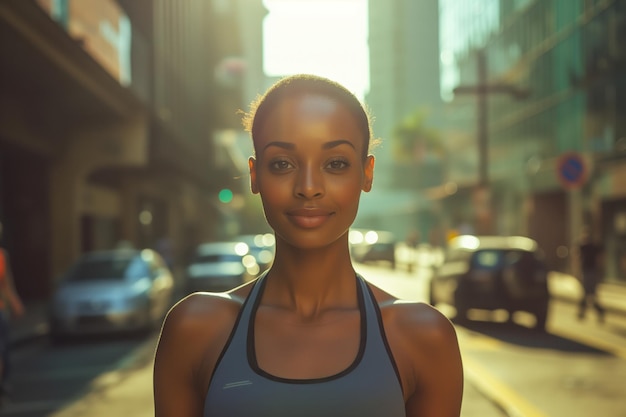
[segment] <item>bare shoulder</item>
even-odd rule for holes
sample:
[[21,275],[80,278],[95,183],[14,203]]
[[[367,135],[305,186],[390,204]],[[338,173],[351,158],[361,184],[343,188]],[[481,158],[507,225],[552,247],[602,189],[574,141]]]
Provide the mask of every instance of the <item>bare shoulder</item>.
[[459,415],[463,388],[463,369],[456,331],[450,320],[437,309],[424,302],[400,300],[373,286],[374,294],[380,308],[385,334],[401,377],[406,405],[407,415],[418,415],[441,416]]
[[390,312],[390,323],[392,328],[405,336],[418,345],[424,348],[438,348],[441,344],[456,343],[456,331],[450,320],[439,311],[432,306],[424,302],[396,300],[388,309]]
[[193,293],[178,301],[169,311],[164,322],[161,334],[161,338],[173,337],[178,340],[194,340],[195,345],[200,340],[215,340],[216,336],[225,332],[230,332],[234,324],[249,290],[248,286],[232,291],[220,293],[200,292]]
[[[170,333],[174,333],[179,336],[183,336],[188,333],[198,337],[198,330],[202,330],[202,333],[209,333],[213,330],[217,330],[220,326],[228,326],[228,318],[236,315],[240,307],[241,303],[237,298],[231,296],[227,293],[212,293],[198,292],[189,295],[180,300],[171,308],[166,317],[162,332],[162,337],[166,336]],[[207,321],[212,316],[213,320]]]
[[247,285],[234,291],[223,293],[195,293],[185,297],[174,305],[168,313],[163,324],[155,355],[154,366],[154,394],[156,415],[168,416],[173,415],[186,416],[201,415],[204,398],[212,372],[234,326],[249,289]]
[[[386,337],[392,350],[393,354],[401,369],[412,370],[411,377],[426,378],[440,366],[444,363],[460,365],[460,356],[456,331],[450,320],[438,310],[425,302],[401,300],[375,287],[372,287],[375,296],[380,308]],[[405,378],[410,378],[405,374]]]
[[435,345],[452,341],[456,342],[456,333],[454,327],[448,318],[431,305],[424,302],[403,300],[399,299],[377,287],[371,286],[382,313],[386,333],[392,336],[396,333],[410,339],[421,346]]
[[[233,291],[222,293],[199,292],[188,295],[175,304],[168,313],[162,327],[156,354],[155,363],[157,367],[166,368],[173,364],[192,370],[194,374],[206,376],[210,374],[235,324],[250,287],[246,286]],[[203,385],[207,382],[202,378],[197,383]]]

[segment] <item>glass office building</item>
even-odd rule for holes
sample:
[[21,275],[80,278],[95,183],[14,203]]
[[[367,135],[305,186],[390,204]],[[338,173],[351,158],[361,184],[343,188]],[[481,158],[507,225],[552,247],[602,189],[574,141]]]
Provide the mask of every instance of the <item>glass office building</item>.
[[[479,170],[483,161],[489,197],[490,232],[501,234],[524,234],[536,238],[540,243],[552,268],[571,272],[575,265],[570,254],[583,227],[590,226],[607,248],[606,280],[626,284],[626,122],[620,116],[626,108],[626,2],[618,0],[440,0],[440,36],[443,97],[449,100],[449,108],[471,108],[474,121],[460,127],[470,131],[466,147],[479,150],[482,141],[486,149],[484,159],[451,153],[459,165],[466,158],[478,160],[471,166]],[[472,86],[475,94],[463,95],[452,93],[455,86]],[[573,172],[569,172],[571,161],[580,161]],[[486,101],[484,108],[475,105],[481,97]]]

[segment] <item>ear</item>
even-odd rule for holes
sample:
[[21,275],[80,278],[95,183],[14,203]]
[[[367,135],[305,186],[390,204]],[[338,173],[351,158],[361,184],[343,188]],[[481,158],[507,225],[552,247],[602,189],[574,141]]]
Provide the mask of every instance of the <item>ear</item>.
[[259,192],[257,184],[256,173],[256,161],[254,157],[250,157],[248,161],[250,176],[250,182],[251,190],[253,194],[258,194]]
[[370,191],[372,187],[374,171],[375,159],[373,155],[367,155],[364,165],[364,176],[363,191],[368,192]]

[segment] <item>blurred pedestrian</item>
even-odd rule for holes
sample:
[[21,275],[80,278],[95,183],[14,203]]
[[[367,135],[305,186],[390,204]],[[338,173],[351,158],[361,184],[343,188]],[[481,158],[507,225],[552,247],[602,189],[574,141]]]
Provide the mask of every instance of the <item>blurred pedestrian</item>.
[[353,270],[347,234],[357,214],[361,193],[371,191],[375,158],[368,152],[371,139],[369,116],[356,97],[344,87],[325,78],[297,74],[280,80],[254,104],[245,121],[253,140],[254,156],[249,159],[251,191],[260,195],[266,219],[274,231],[276,242],[273,265],[255,280],[224,293],[193,293],[176,304],[169,312],[162,329],[154,363],[154,393],[156,417],[279,417],[283,416],[366,417],[446,417],[459,416],[463,389],[463,371],[455,329],[446,317],[427,303],[402,301],[371,284]]
[[599,322],[604,322],[605,310],[598,300],[597,287],[602,278],[603,264],[603,247],[594,241],[591,233],[589,229],[585,228],[582,233],[578,248],[578,257],[580,269],[580,277],[583,293],[579,303],[578,318],[582,320],[586,317],[586,312],[590,304],[593,306],[597,313]]
[[[0,393],[3,395],[7,394],[8,388],[7,380],[9,375],[10,363],[10,328],[9,323],[11,318],[16,318],[21,317],[24,313],[24,306],[15,288],[8,254],[4,248],[0,246]],[[2,236],[2,225],[0,222],[0,240]]]

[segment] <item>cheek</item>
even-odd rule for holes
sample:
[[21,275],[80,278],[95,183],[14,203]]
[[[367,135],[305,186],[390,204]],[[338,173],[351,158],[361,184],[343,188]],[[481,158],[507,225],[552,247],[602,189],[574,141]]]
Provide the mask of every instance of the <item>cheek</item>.
[[260,189],[260,195],[264,205],[269,206],[280,204],[280,200],[284,200],[284,191],[278,187],[273,187],[264,187]]
[[274,186],[267,186],[262,189],[260,194],[264,215],[267,222],[270,227],[275,230],[280,228],[281,213],[283,213],[285,207],[289,205],[290,197],[285,195],[285,190]]
[[265,183],[262,181],[257,182],[261,199],[266,216],[269,214],[271,215],[272,211],[285,204],[291,196],[291,189],[289,184],[272,182],[273,183]]
[[360,177],[344,177],[328,183],[326,189],[327,193],[332,193],[334,199],[344,205],[349,205],[353,203],[357,204],[360,196],[362,183]]

